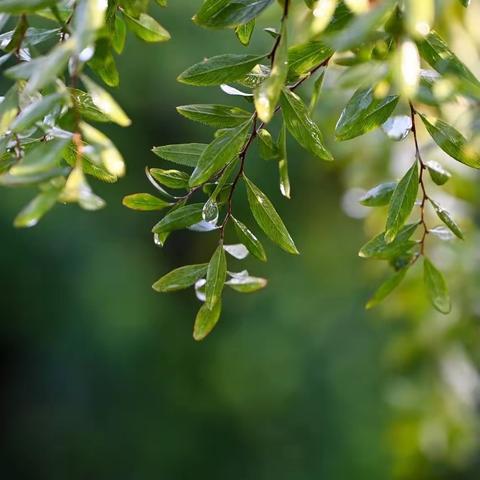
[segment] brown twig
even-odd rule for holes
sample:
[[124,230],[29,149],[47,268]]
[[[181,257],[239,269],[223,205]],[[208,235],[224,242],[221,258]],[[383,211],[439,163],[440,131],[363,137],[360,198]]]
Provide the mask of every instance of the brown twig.
[[[409,102],[412,127],[412,131],[415,147],[416,159],[418,162],[420,170],[419,175],[419,183],[422,193],[422,198],[419,206],[420,210],[420,224],[423,228],[423,232],[419,244],[420,247],[419,256],[423,256],[424,255],[426,239],[429,233],[429,229],[426,220],[426,202],[430,199],[426,190],[424,174],[427,169],[427,167],[421,156],[416,128],[415,117],[418,113],[411,102]],[[415,260],[419,257],[417,255]]]

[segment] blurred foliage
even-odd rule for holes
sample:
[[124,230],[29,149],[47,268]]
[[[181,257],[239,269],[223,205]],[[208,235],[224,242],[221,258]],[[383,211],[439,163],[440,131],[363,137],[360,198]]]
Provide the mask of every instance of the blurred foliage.
[[[1,472],[8,478],[169,478],[207,477],[241,479],[334,479],[471,480],[478,478],[478,355],[479,275],[478,234],[474,233],[479,203],[475,176],[457,168],[449,187],[460,200],[451,203],[467,228],[465,241],[437,246],[434,255],[446,272],[456,302],[449,316],[433,313],[423,295],[420,271],[400,288],[385,307],[365,313],[362,306],[384,269],[354,257],[363,240],[358,220],[366,214],[356,201],[366,188],[402,172],[412,153],[411,146],[390,143],[379,130],[352,142],[338,144],[328,141],[348,96],[329,88],[337,79],[326,79],[316,116],[337,162],[321,166],[292,144],[288,148],[292,167],[292,202],[282,201],[268,163],[251,161],[251,177],[258,178],[295,236],[302,256],[293,258],[269,249],[269,263],[256,268],[271,280],[271,287],[255,297],[227,295],[220,329],[202,345],[191,342],[191,318],[199,304],[185,292],[163,297],[147,290],[159,274],[178,265],[208,260],[205,252],[213,247],[211,240],[183,231],[162,250],[153,248],[149,231],[157,215],[126,212],[118,200],[123,194],[144,189],[143,166],[161,166],[149,147],[185,140],[208,141],[210,131],[175,114],[177,104],[218,102],[218,88],[196,90],[172,81],[177,74],[203,57],[241,49],[232,32],[204,32],[189,21],[202,2],[172,2],[162,13],[162,23],[175,34],[175,41],[158,48],[130,39],[118,64],[121,83],[115,95],[137,127],[105,129],[126,159],[128,176],[117,185],[95,186],[110,207],[93,215],[60,206],[33,231],[13,231],[8,220],[28,198],[28,192],[2,191],[1,219],[3,236],[1,284],[4,298],[2,330],[4,447],[1,454]],[[455,50],[475,72],[477,64],[479,6],[471,4],[469,17],[462,19],[453,1],[441,31],[452,39]],[[365,234],[372,236],[384,225],[384,210],[365,219]],[[275,23],[281,10],[273,8],[262,17],[258,30]],[[266,50],[271,40],[258,31],[251,42]],[[241,195],[235,203],[240,214],[247,213],[247,202]]]

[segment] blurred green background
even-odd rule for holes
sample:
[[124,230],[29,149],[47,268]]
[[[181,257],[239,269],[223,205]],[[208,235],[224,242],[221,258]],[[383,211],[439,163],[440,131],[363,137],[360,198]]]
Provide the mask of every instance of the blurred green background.
[[[396,420],[385,393],[391,377],[385,350],[398,325],[391,318],[397,316],[394,303],[388,322],[381,310],[366,313],[362,307],[380,277],[366,269],[356,252],[365,239],[360,222],[347,216],[341,208],[344,185],[343,169],[350,161],[384,161],[387,146],[381,136],[370,135],[367,144],[337,148],[337,166],[320,164],[290,142],[289,151],[294,199],[285,202],[278,191],[276,166],[250,154],[246,172],[269,195],[284,218],[303,255],[293,258],[268,245],[269,263],[247,262],[250,273],[269,278],[268,289],[249,297],[227,292],[222,318],[214,333],[199,345],[191,337],[194,316],[199,305],[191,291],[162,296],[150,289],[152,282],[173,267],[207,260],[213,244],[211,234],[180,233],[172,236],[162,250],[153,245],[150,228],[157,220],[157,214],[131,212],[121,206],[121,197],[132,192],[152,191],[143,173],[145,165],[156,166],[162,162],[149,151],[153,145],[191,141],[208,142],[212,131],[177,116],[176,105],[206,102],[242,104],[242,99],[228,97],[215,88],[198,89],[175,83],[175,75],[204,56],[242,50],[231,32],[205,32],[189,20],[200,2],[177,2],[154,13],[174,37],[168,44],[146,45],[130,36],[124,56],[117,59],[122,85],[114,94],[134,121],[130,129],[111,128],[107,130],[127,160],[128,176],[116,185],[103,185],[91,180],[95,190],[108,201],[108,208],[92,215],[74,207],[57,206],[34,230],[13,230],[12,217],[31,196],[31,191],[1,190],[1,216],[2,246],[0,250],[2,303],[1,342],[3,432],[6,442],[0,452],[0,477],[15,479],[77,480],[88,478],[107,480],[193,479],[268,480],[354,479],[383,480],[398,477],[415,479],[475,479],[480,471],[468,462],[437,463],[423,458],[413,446],[400,461],[392,445],[391,425]],[[318,119],[323,124],[326,138],[330,138],[341,104],[326,95]],[[253,226],[242,188],[235,202],[241,219]],[[272,40],[258,29],[254,40],[261,52]],[[414,433],[397,441],[399,451],[416,438]],[[265,24],[278,18],[274,9]]]

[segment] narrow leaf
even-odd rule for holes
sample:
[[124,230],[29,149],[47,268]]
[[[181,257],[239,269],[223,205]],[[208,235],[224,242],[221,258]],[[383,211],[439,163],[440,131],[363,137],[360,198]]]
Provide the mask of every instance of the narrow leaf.
[[204,303],[200,308],[196,317],[194,326],[193,337],[196,341],[201,341],[211,332],[218,322],[221,312],[221,300],[215,304],[211,310]]
[[247,189],[248,200],[253,216],[260,227],[264,232],[272,241],[280,246],[284,250],[292,254],[297,254],[299,253],[294,243],[283,222],[270,201],[263,192],[244,176]]
[[227,269],[227,265],[225,253],[223,246],[223,244],[220,244],[215,251],[208,265],[205,290],[206,296],[205,304],[211,311],[216,304],[220,302],[221,298],[221,294],[225,283]]
[[138,193],[125,196],[122,202],[124,206],[133,210],[143,211],[147,211],[160,210],[172,205],[172,204],[165,201],[164,200],[147,193]]
[[442,313],[447,314],[451,311],[451,302],[446,282],[441,272],[433,265],[429,259],[424,258],[424,283],[431,302],[435,309]]
[[164,293],[176,291],[188,288],[205,275],[207,271],[208,264],[198,264],[185,266],[175,269],[163,276],[152,285],[152,287],[155,291]]

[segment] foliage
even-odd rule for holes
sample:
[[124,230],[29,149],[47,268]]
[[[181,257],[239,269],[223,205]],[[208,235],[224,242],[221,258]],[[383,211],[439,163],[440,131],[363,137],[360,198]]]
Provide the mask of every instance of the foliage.
[[[314,157],[329,162],[333,157],[313,116],[325,76],[340,74],[341,84],[355,91],[340,115],[335,130],[337,141],[351,140],[381,127],[392,140],[401,141],[411,137],[414,150],[408,169],[399,181],[389,180],[371,188],[359,201],[366,207],[388,206],[384,231],[359,249],[361,257],[385,260],[393,270],[393,275],[382,284],[367,303],[368,308],[375,306],[395,289],[417,263],[423,262],[425,291],[434,308],[443,313],[450,313],[451,303],[445,278],[428,256],[427,239],[434,235],[446,239],[443,228],[432,225],[431,213],[455,236],[462,239],[463,233],[456,220],[432,195],[430,183],[444,186],[452,174],[438,162],[425,159],[417,132],[422,124],[439,148],[455,160],[475,169],[480,168],[480,155],[473,139],[469,139],[441,118],[445,107],[457,99],[473,104],[480,99],[480,83],[433,28],[435,20],[441,18],[445,6],[428,0],[422,2],[385,0],[376,2],[321,0],[306,1],[304,7],[289,0],[283,0],[279,27],[264,29],[273,38],[271,51],[265,53],[223,54],[208,58],[188,68],[177,77],[180,82],[195,86],[219,86],[227,94],[243,97],[253,110],[213,104],[180,106],[177,112],[191,120],[216,128],[212,142],[207,145],[194,143],[155,147],[153,152],[167,161],[193,168],[193,172],[153,169],[146,173],[160,197],[142,197],[142,204],[132,204],[130,196],[125,199],[126,206],[141,210],[170,207],[164,218],[153,227],[156,244],[163,245],[173,230],[186,229],[218,233],[218,245],[209,263],[206,274],[191,282],[190,267],[183,267],[188,281],[175,283],[186,288],[193,285],[198,298],[204,302],[196,321],[195,331],[208,324],[208,333],[218,321],[222,291],[225,285],[241,292],[253,292],[265,286],[267,280],[251,276],[246,270],[236,272],[225,268],[226,258],[241,260],[250,254],[264,261],[266,257],[264,247],[248,220],[234,217],[234,196],[240,184],[244,184],[251,213],[260,230],[287,253],[298,254],[298,250],[283,221],[269,198],[246,174],[247,159],[254,143],[258,144],[260,156],[277,164],[280,192],[288,199],[291,194],[286,144],[291,137]],[[233,29],[242,45],[248,46],[259,15],[274,2],[205,1],[194,17],[195,23],[206,28]],[[297,92],[305,83],[315,78],[310,101],[306,103]],[[297,33],[290,14],[293,8],[296,18],[302,18],[302,31]],[[177,196],[169,192],[164,187],[185,191]],[[225,241],[230,229],[237,239]],[[171,273],[158,280],[162,285]],[[465,130],[472,131],[474,123]]]
[[12,82],[0,104],[0,185],[11,187],[38,187],[38,194],[17,216],[14,222],[16,227],[31,227],[57,203],[77,203],[86,210],[98,210],[106,203],[92,191],[85,174],[106,182],[115,182],[126,173],[123,158],[108,137],[89,122],[112,122],[124,127],[130,125],[130,119],[109,93],[86,73],[89,68],[108,86],[114,87],[119,84],[119,75],[116,67],[114,54],[122,54],[128,29],[144,41],[157,42],[169,40],[169,33],[147,14],[148,1],[128,0],[61,0],[7,0],[0,3],[0,28],[6,31],[0,35],[0,61],[6,78]]

